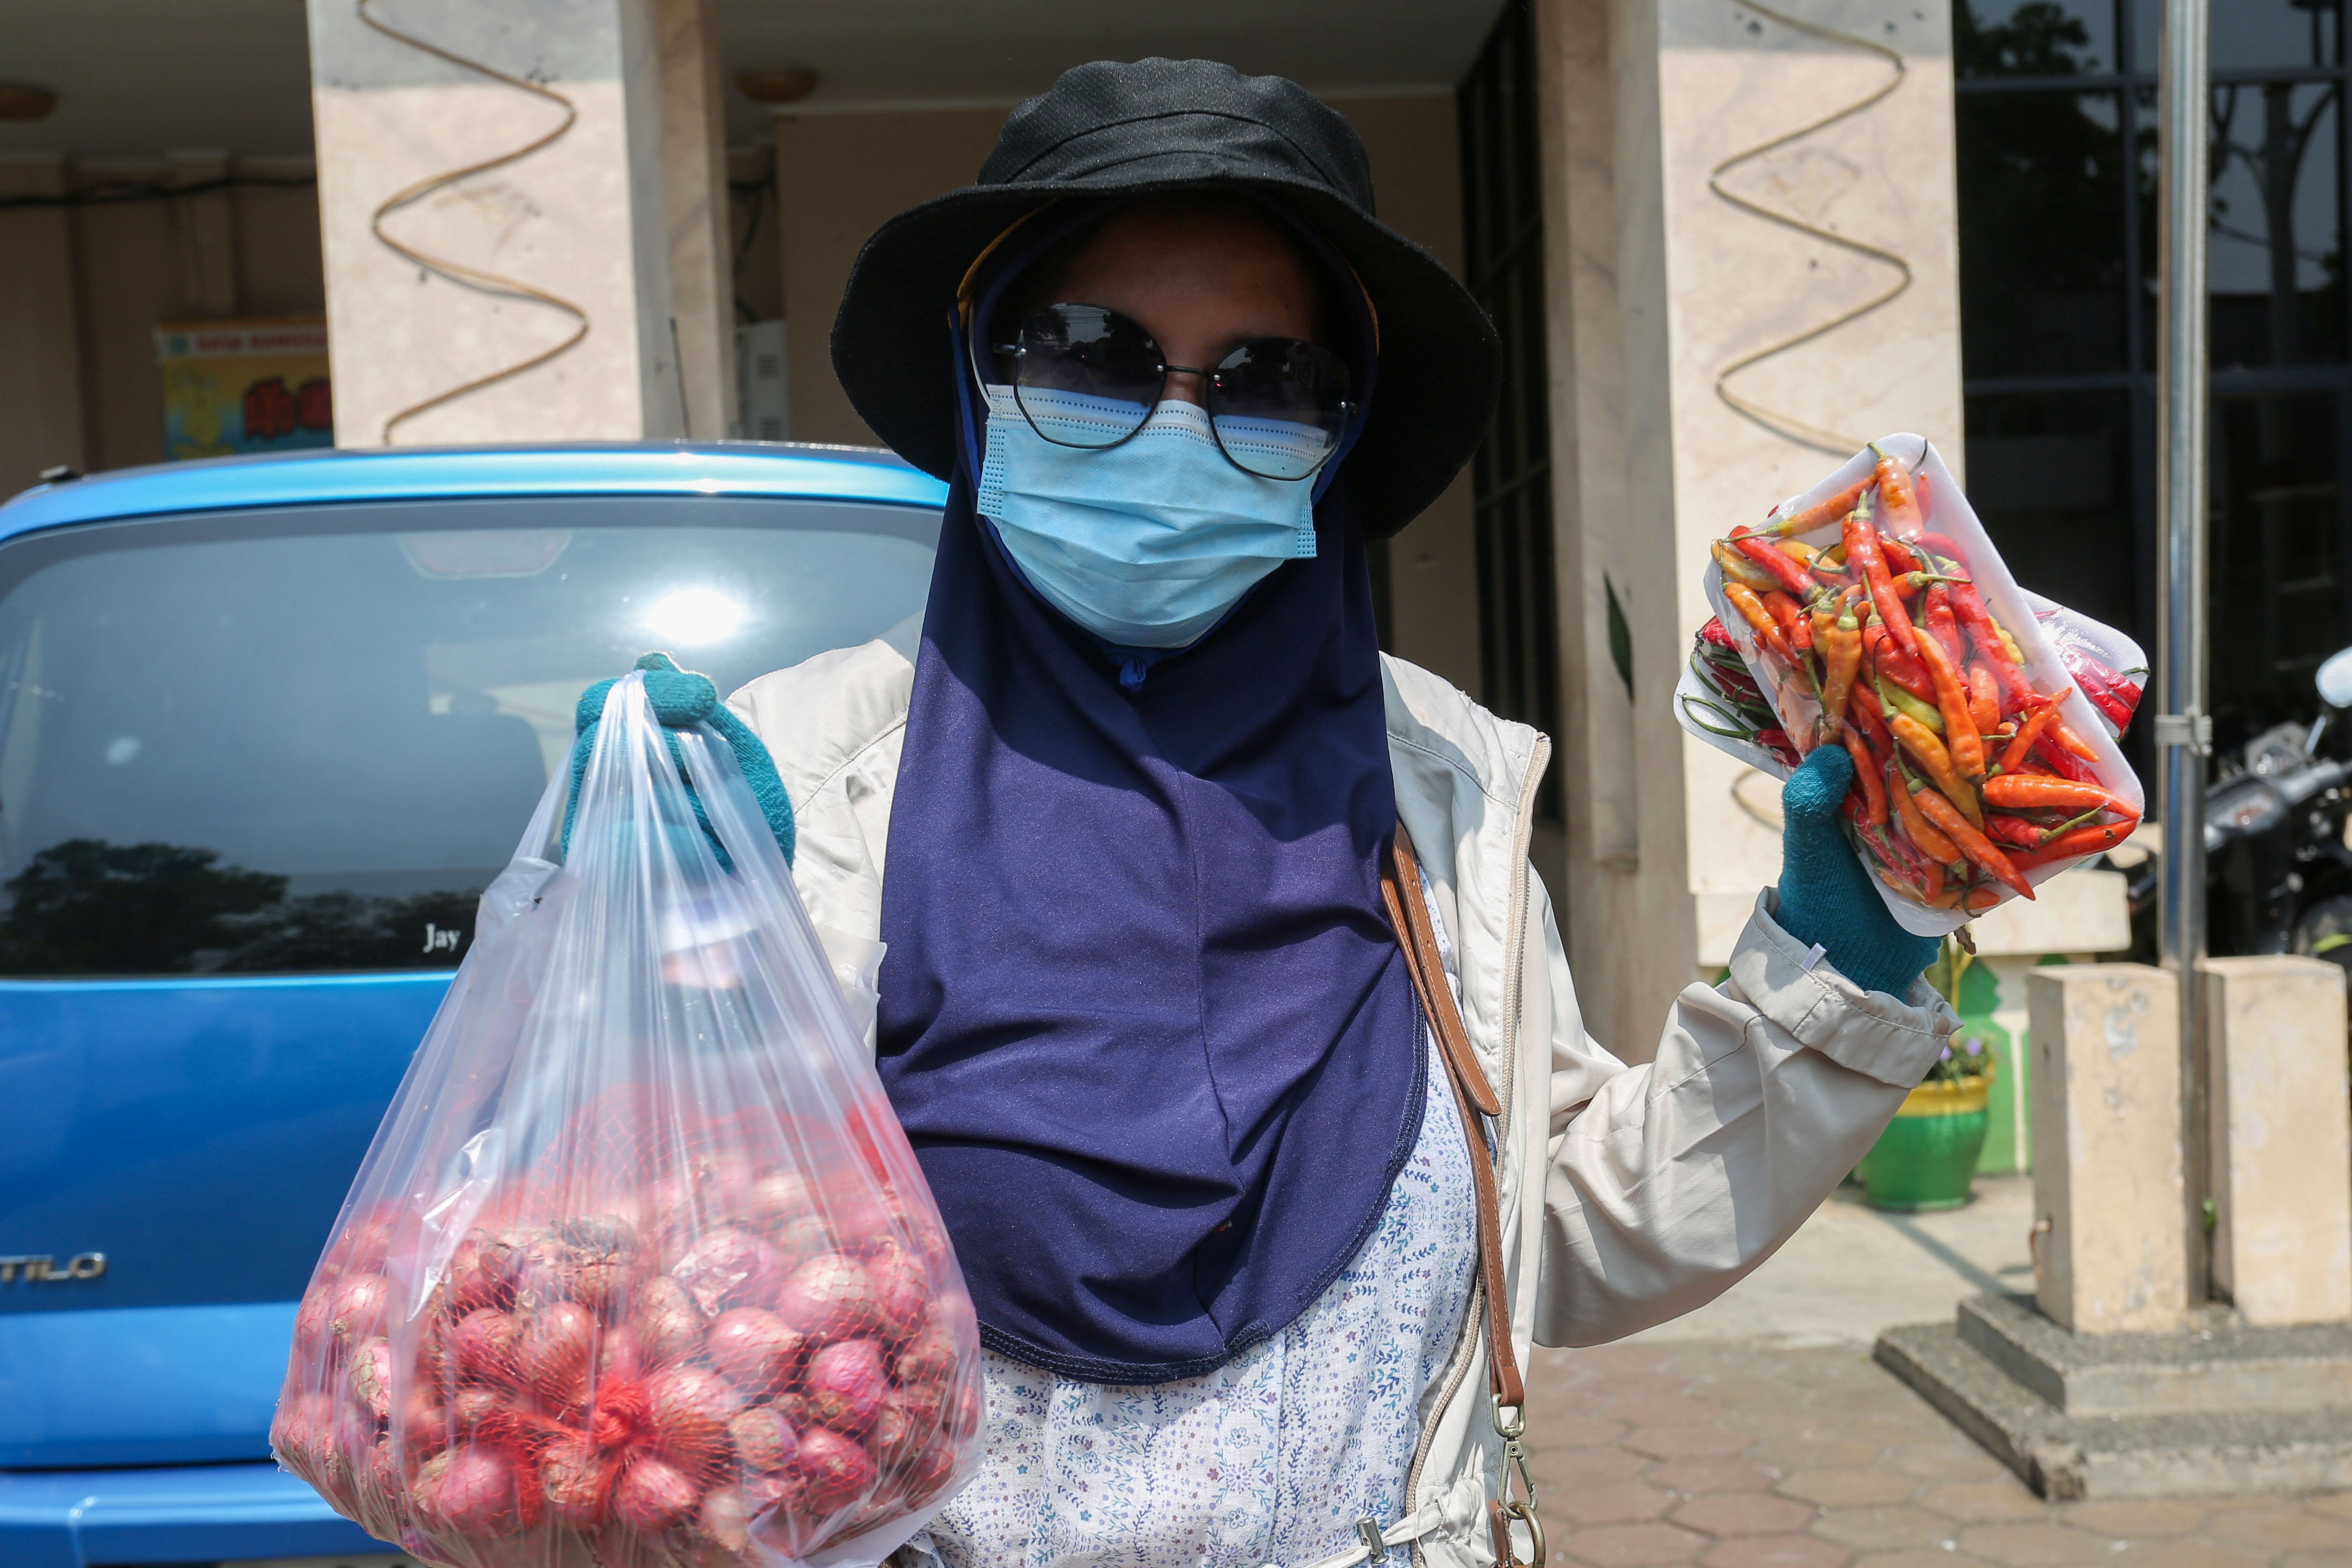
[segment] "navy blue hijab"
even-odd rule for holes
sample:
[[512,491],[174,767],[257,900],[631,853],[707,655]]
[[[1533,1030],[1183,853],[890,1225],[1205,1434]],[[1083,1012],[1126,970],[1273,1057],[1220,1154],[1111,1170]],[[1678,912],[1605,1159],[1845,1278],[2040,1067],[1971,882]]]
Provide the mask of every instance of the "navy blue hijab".
[[1093,1383],[1149,1384],[1200,1375],[1287,1326],[1318,1298],[1369,1237],[1420,1128],[1427,1062],[1417,1005],[1379,892],[1379,864],[1396,821],[1366,548],[1339,475],[1317,503],[1318,556],[1280,565],[1200,641],[1154,661],[1139,688],[1122,689],[1118,656],[1033,593],[974,508],[975,441],[968,425],[941,530],[894,802],[881,917],[879,1071],[951,1233],[987,1345],[1016,1360]]

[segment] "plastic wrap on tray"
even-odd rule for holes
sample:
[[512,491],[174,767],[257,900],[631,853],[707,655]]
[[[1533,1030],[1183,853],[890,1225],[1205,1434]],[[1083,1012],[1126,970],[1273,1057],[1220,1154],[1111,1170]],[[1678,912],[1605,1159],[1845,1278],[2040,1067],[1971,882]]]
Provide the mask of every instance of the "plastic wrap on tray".
[[1842,744],[1856,758],[1856,782],[1845,805],[1846,830],[1898,921],[1920,935],[1943,933],[2127,837],[2144,809],[2143,789],[2115,743],[2129,722],[2146,677],[2144,656],[2128,637],[2021,589],[1931,444],[1901,433],[1874,443],[1805,492],[1714,543],[1704,585],[1715,617],[1699,631],[1673,697],[1685,729],[1776,777],[1785,777],[1816,744]]

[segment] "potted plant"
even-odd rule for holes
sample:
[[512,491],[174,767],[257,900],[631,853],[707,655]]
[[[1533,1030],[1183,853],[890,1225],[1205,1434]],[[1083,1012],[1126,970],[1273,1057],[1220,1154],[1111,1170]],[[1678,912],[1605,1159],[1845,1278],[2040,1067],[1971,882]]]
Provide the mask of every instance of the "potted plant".
[[[1981,1039],[1969,1035],[1947,1045],[1921,1084],[1912,1090],[1858,1168],[1871,1205],[1903,1212],[1959,1207],[1970,1200],[1972,1180],[1990,1125],[1989,1093],[1997,1064]],[[1957,1003],[1962,978],[1974,954],[1948,936],[1937,961],[1927,971],[1927,979],[1949,1002]]]

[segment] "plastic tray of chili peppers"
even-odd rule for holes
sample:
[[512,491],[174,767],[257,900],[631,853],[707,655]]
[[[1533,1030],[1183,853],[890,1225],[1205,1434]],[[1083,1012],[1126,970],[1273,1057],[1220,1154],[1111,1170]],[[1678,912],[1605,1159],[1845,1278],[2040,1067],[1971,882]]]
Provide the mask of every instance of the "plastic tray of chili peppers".
[[1809,490],[1714,543],[1704,585],[1716,616],[1701,630],[1675,696],[1678,720],[1696,735],[1781,778],[1818,744],[1842,744],[1855,760],[1855,784],[1843,805],[1849,834],[1900,923],[1918,934],[1939,935],[2126,839],[2141,820],[2143,789],[2116,743],[2132,718],[2146,673],[2141,651],[2125,636],[2020,588],[1931,443],[1901,433],[1873,443]]

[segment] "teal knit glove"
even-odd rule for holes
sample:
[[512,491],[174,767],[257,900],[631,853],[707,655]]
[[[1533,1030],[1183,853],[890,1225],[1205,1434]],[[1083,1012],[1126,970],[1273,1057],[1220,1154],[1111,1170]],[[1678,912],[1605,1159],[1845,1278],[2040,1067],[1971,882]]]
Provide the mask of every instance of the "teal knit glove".
[[[714,683],[702,674],[682,671],[666,653],[642,655],[634,668],[645,673],[645,692],[658,721],[671,730],[700,723],[710,725],[729,745],[789,868],[795,854],[796,826],[791,803],[764,743],[719,700]],[[575,709],[575,742],[569,763],[570,791],[561,834],[561,852],[568,856],[574,807],[595,742],[596,731],[608,697],[620,677],[594,683],[583,692]],[[697,825],[709,842],[722,869],[732,873],[733,860],[711,826],[690,777],[686,779],[686,794]],[[668,737],[667,745],[673,763],[685,779],[685,759],[675,737]]]
[[1839,808],[1853,780],[1853,760],[1841,745],[1818,746],[1783,786],[1784,840],[1778,915],[1780,925],[1801,942],[1821,945],[1829,963],[1860,988],[1901,997],[1937,954],[1939,942],[1907,932],[1894,920],[1838,823]]

